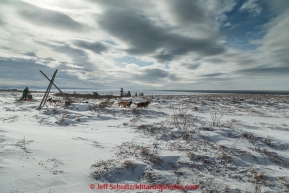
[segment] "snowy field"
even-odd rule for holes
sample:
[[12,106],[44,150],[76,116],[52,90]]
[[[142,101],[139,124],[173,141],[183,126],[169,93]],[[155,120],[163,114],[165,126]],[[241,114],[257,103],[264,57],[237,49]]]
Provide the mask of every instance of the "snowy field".
[[[109,189],[115,185],[125,188],[125,184],[129,184],[136,189],[139,184],[148,185],[199,185],[199,190],[162,190],[165,192],[289,192],[289,96],[262,95],[206,94],[190,95],[161,95],[126,98],[121,100],[131,100],[136,103],[149,100],[148,108],[138,108],[133,104],[128,108],[122,108],[117,106],[118,99],[109,107],[98,105],[105,100],[88,100],[74,99],[76,102],[66,108],[61,102],[55,105],[46,104],[41,110],[37,110],[42,97],[39,93],[33,95],[39,102],[15,102],[20,93],[8,93],[0,93],[0,193],[80,193],[103,192],[159,192],[159,190],[149,190],[139,189],[131,190]],[[97,190],[100,184],[105,188],[107,183],[108,189]]]

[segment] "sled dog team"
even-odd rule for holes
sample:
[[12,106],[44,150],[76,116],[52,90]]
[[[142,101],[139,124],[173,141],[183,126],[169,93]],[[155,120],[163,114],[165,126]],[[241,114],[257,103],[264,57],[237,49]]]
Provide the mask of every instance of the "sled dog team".
[[56,105],[56,104],[61,102],[61,100],[54,100],[51,98],[49,98],[49,100],[48,98],[46,102],[50,103],[52,106],[52,104]]
[[[131,106],[133,102],[131,101],[121,101],[117,103],[118,107],[126,108],[125,107],[131,108],[129,107]],[[137,107],[138,108],[148,108],[148,106],[150,103],[150,101],[148,101],[144,102],[134,103]],[[113,105],[113,102],[112,103]]]
[[[127,107],[130,108],[130,106],[131,106],[133,102],[131,101],[121,101],[117,103],[118,107],[122,107],[123,108]],[[134,103],[137,107],[138,108],[148,108],[148,106],[150,103],[150,101],[148,101],[144,102]],[[61,102],[61,100],[54,100],[51,98],[50,98],[45,101],[51,105],[56,105],[56,104]],[[105,102],[100,102],[99,105],[102,106],[112,106],[114,103],[114,101],[103,101]]]
[[[150,101],[148,101],[144,102],[134,103],[137,107],[138,108],[148,108],[148,106],[150,103]],[[118,107],[130,107],[133,102],[131,101],[124,101],[126,102],[121,101],[123,102],[118,102]]]

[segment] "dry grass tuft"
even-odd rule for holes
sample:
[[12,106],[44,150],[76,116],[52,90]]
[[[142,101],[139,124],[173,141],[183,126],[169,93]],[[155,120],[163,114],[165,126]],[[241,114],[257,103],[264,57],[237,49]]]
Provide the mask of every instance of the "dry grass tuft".
[[163,161],[158,155],[154,154],[152,154],[149,159],[150,162],[154,165],[158,165],[162,163]]
[[124,167],[127,168],[133,168],[134,167],[131,161],[126,160],[123,164]]
[[147,156],[149,153],[149,149],[146,147],[142,148],[141,147],[140,154],[143,156]]

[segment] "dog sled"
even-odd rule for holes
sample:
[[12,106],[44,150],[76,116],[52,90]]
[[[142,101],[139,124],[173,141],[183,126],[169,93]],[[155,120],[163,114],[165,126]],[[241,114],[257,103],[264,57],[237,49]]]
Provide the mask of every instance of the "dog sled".
[[23,102],[25,101],[30,102],[37,102],[37,100],[30,94],[28,94],[26,98],[26,100],[22,97],[18,99],[17,98],[15,102]]
[[38,101],[30,94],[28,94],[27,97],[27,101],[32,102]]

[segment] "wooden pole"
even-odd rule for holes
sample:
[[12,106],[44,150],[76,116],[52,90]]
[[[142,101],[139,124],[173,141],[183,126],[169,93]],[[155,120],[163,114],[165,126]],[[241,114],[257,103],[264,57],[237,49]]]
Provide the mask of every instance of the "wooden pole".
[[47,93],[44,101],[42,106],[44,106],[46,102],[50,92],[52,85],[53,82],[57,72],[57,71],[56,69],[54,76],[50,82],[49,87],[49,89]]
[[40,110],[42,106],[43,103],[44,105],[46,101],[50,91],[51,87],[56,75],[57,71],[57,69],[54,73],[52,78],[50,82],[43,98],[39,106],[38,110]]

